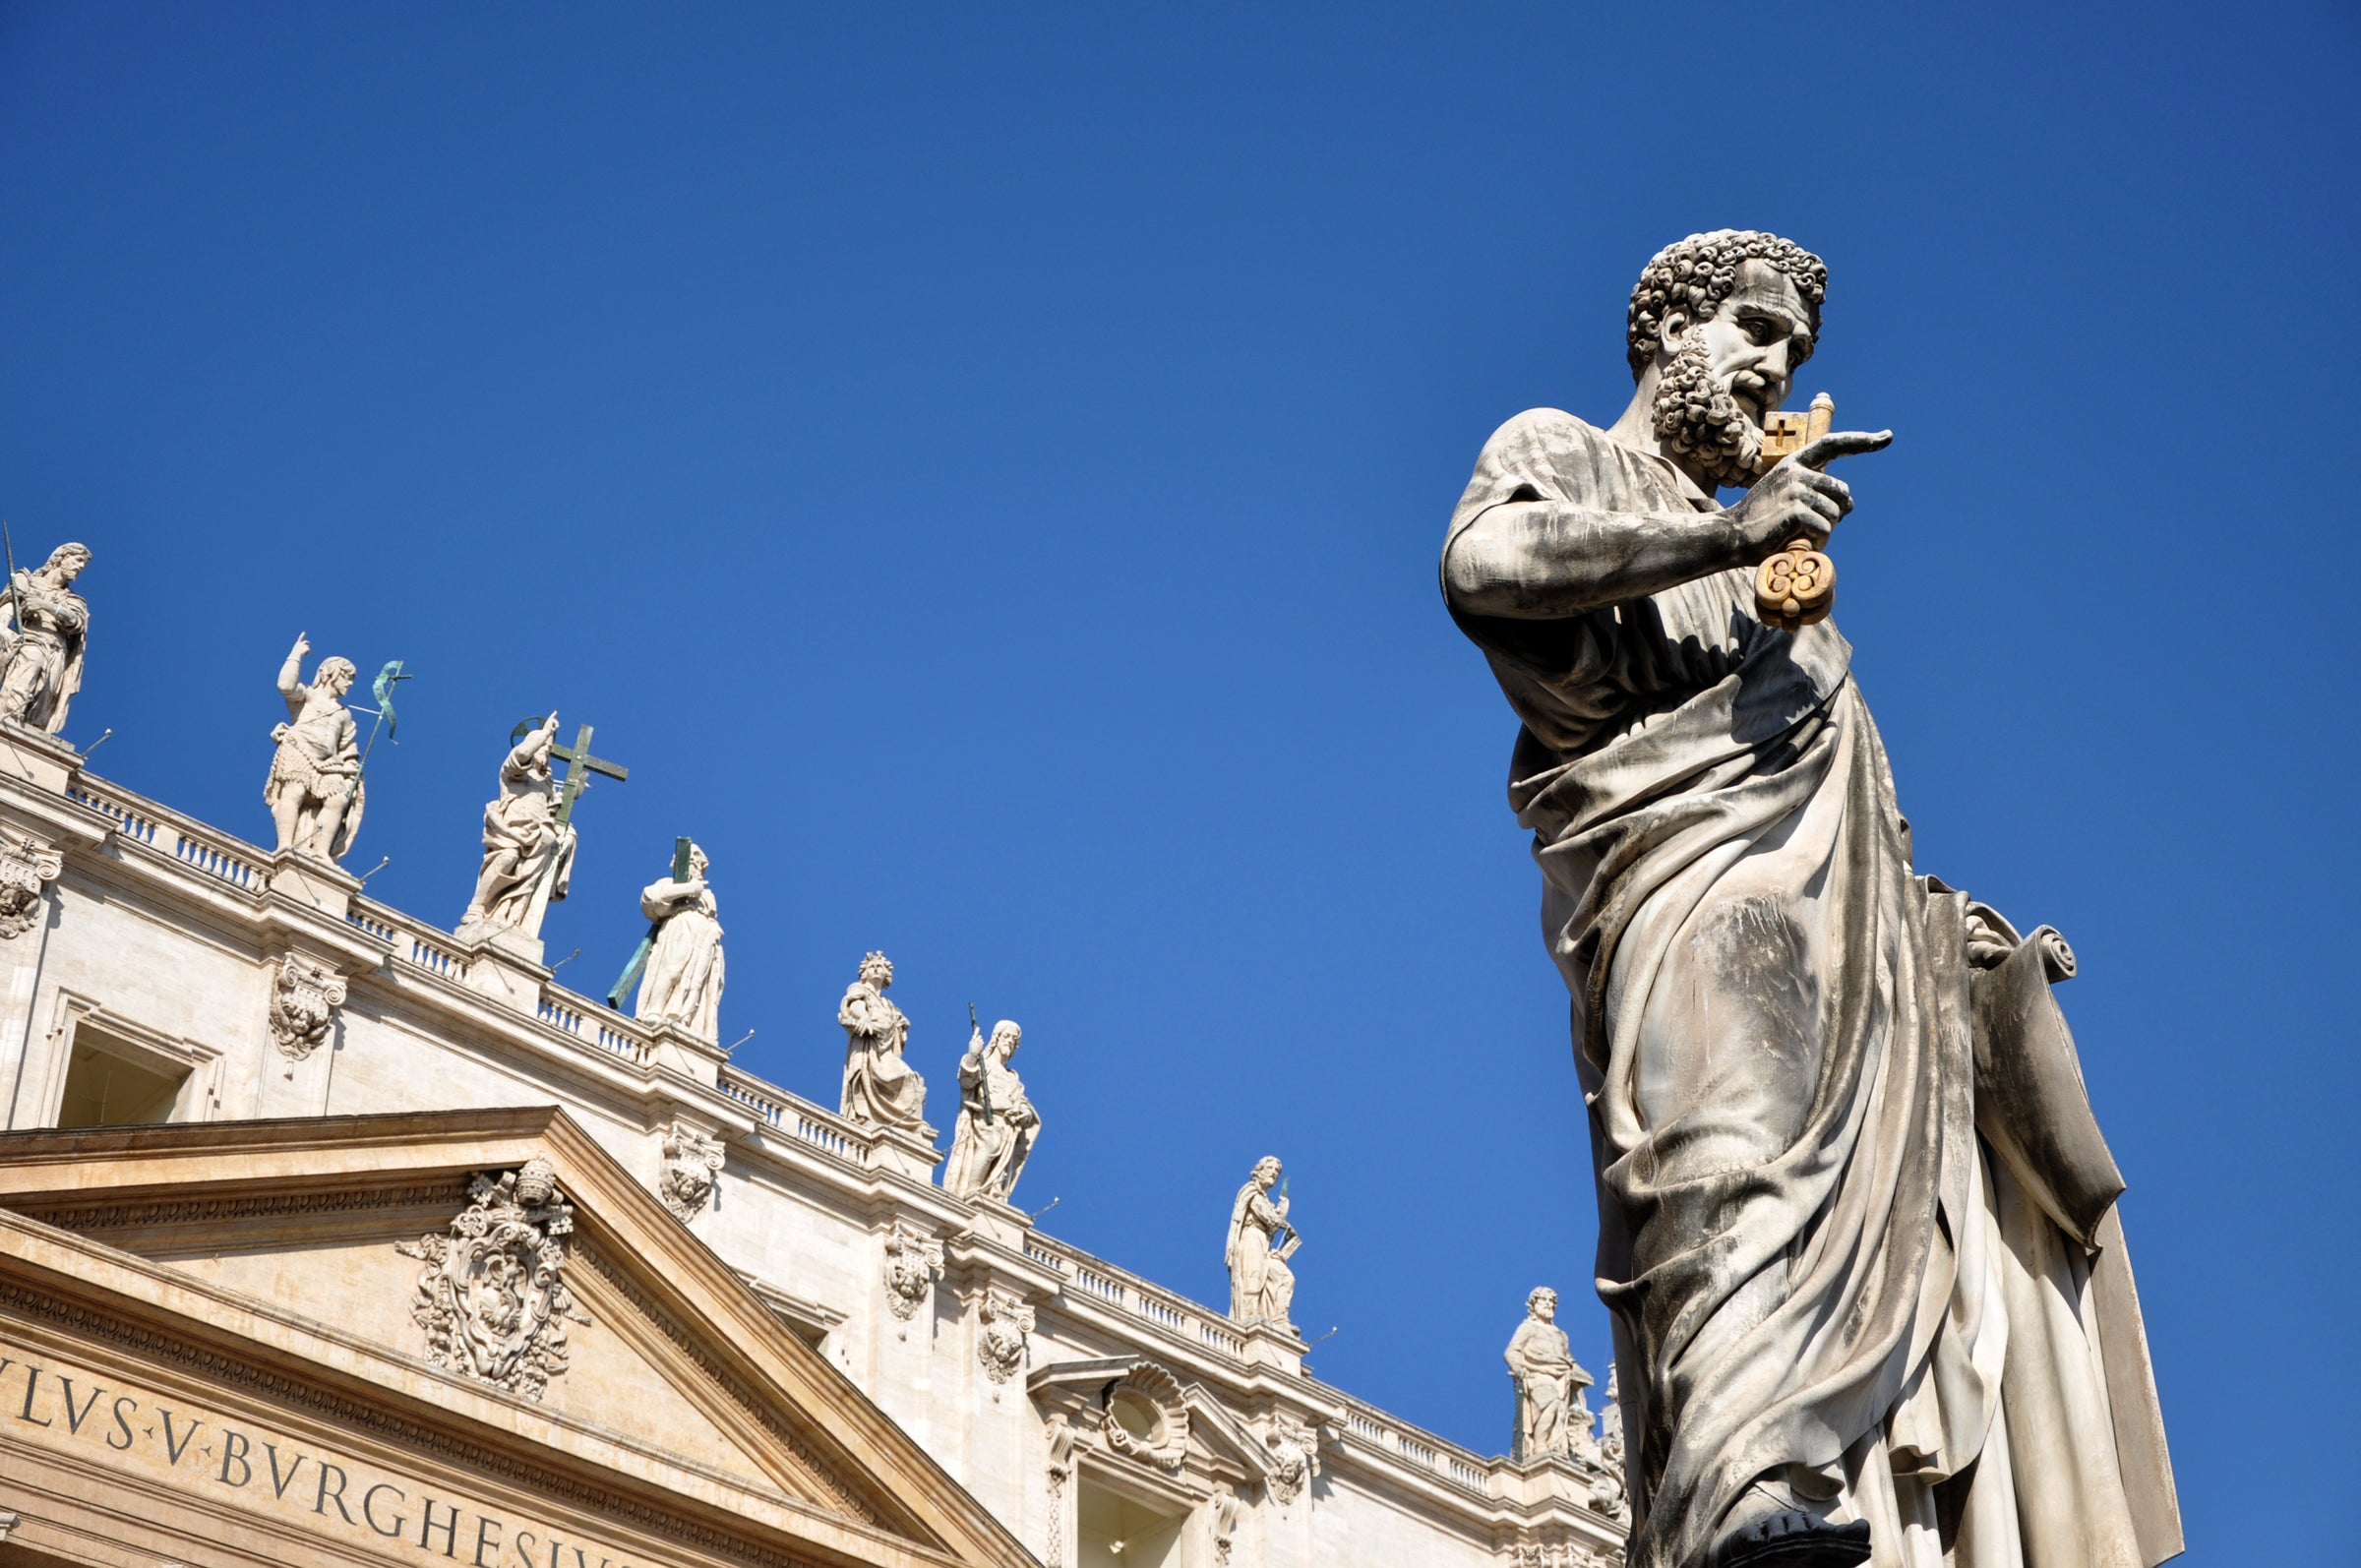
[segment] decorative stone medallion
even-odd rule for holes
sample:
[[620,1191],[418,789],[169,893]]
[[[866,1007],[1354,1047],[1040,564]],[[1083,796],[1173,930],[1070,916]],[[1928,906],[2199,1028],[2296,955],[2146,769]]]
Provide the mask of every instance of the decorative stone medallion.
[[538,1155],[517,1172],[477,1176],[470,1184],[471,1203],[453,1220],[447,1234],[429,1234],[416,1242],[396,1242],[396,1250],[424,1262],[411,1314],[427,1335],[429,1361],[461,1375],[536,1401],[568,1364],[566,1319],[588,1325],[562,1277],[567,1258],[564,1238],[573,1231],[573,1207],[556,1192],[554,1165]]
[[1107,1416],[1099,1430],[1103,1441],[1111,1452],[1163,1468],[1178,1468],[1186,1455],[1189,1427],[1188,1416],[1178,1380],[1163,1366],[1143,1359],[1106,1389],[1101,1399]]

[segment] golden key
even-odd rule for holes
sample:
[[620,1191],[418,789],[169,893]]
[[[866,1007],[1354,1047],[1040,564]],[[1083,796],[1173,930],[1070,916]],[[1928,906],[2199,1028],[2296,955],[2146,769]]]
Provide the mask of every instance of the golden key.
[[[1793,633],[1825,619],[1833,607],[1836,573],[1833,561],[1800,537],[1759,564],[1755,585],[1757,614],[1765,623]],[[1806,412],[1776,410],[1765,417],[1762,451],[1766,458],[1784,459],[1829,432],[1833,424],[1833,398],[1825,392],[1814,396]]]

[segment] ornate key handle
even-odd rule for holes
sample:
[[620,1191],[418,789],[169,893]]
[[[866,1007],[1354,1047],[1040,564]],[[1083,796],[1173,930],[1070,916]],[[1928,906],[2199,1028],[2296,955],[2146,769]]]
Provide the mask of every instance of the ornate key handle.
[[[1757,614],[1765,623],[1793,633],[1826,618],[1833,606],[1837,571],[1829,557],[1811,547],[1809,539],[1796,539],[1759,564],[1755,586]],[[1766,458],[1783,459],[1830,432],[1833,424],[1833,398],[1825,392],[1814,396],[1807,412],[1774,411],[1766,417],[1762,450]]]

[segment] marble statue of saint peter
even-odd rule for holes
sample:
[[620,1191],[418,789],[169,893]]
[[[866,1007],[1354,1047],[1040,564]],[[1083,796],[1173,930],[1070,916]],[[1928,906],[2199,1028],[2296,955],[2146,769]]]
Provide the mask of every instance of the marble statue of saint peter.
[[1915,872],[1885,753],[1833,621],[1787,633],[1757,618],[1751,568],[1794,539],[1823,542],[1852,505],[1826,462],[1882,449],[1889,436],[1838,432],[1766,465],[1761,432],[1818,336],[1828,272],[1819,259],[1770,234],[1724,230],[1679,241],[1648,264],[1628,307],[1632,402],[1605,428],[1551,408],[1518,414],[1488,439],[1450,523],[1440,573],[1450,615],[1483,651],[1520,723],[1508,791],[1544,874],[1544,931],[1571,994],[1575,1065],[1588,1105],[1601,1215],[1598,1280],[1613,1317],[1632,1521],[1630,1568],[1726,1568],[1875,1563],[1881,1568],[2145,1568],[2180,1550],[2177,1509],[2115,1199],[2122,1186],[2096,1131],[2049,984],[2072,974],[2072,954],[2046,927],[2024,938],[1995,912]]

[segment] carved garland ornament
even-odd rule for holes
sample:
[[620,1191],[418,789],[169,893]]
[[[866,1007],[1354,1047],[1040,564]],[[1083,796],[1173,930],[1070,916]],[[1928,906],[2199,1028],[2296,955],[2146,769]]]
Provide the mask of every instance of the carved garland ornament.
[[663,1144],[664,1167],[658,1193],[666,1208],[685,1224],[691,1222],[709,1200],[725,1157],[724,1144],[693,1127],[678,1122],[668,1131]]
[[337,1009],[347,997],[347,982],[332,968],[308,958],[289,953],[279,961],[270,1012],[270,1026],[273,1042],[286,1057],[300,1062],[329,1038]]
[[31,928],[38,921],[43,890],[62,871],[62,855],[30,835],[14,834],[0,840],[0,939],[14,938]]
[[914,1316],[926,1300],[932,1283],[943,1266],[943,1246],[897,1219],[885,1241],[883,1276],[887,1291],[886,1301],[895,1318],[907,1320]]
[[470,1182],[471,1203],[451,1222],[448,1235],[429,1234],[416,1242],[395,1243],[397,1252],[424,1261],[411,1313],[428,1337],[430,1362],[458,1374],[536,1401],[568,1364],[566,1319],[589,1324],[561,1276],[567,1259],[564,1238],[573,1229],[573,1207],[556,1192],[554,1165],[538,1155],[518,1171],[498,1176],[479,1175]]
[[1034,1310],[1015,1295],[995,1287],[988,1289],[980,1307],[980,1326],[977,1343],[978,1358],[989,1378],[996,1383],[1005,1383],[1024,1366],[1027,1339],[1035,1324]]

